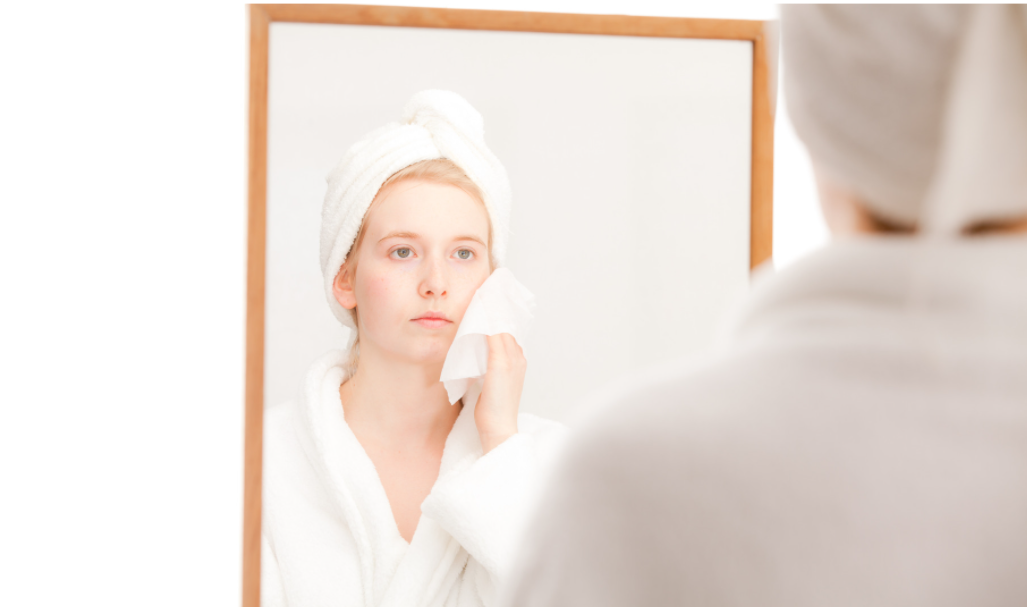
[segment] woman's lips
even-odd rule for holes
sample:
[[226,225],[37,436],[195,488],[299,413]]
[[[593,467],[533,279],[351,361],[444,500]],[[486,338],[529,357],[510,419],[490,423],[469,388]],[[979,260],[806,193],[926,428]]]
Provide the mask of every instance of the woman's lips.
[[429,312],[416,319],[412,319],[412,321],[426,328],[440,328],[453,323],[449,320],[441,313]]
[[422,318],[414,319],[414,321],[421,326],[427,328],[440,328],[451,324],[451,321],[442,319]]

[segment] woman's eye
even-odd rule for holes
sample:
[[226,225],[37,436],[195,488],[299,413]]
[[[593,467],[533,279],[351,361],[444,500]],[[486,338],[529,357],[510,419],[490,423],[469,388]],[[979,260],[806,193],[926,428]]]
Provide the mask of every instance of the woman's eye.
[[462,260],[467,260],[473,258],[473,251],[467,249],[463,249],[456,252],[457,257]]
[[407,259],[412,254],[412,250],[409,248],[400,248],[393,251],[394,256],[400,259]]

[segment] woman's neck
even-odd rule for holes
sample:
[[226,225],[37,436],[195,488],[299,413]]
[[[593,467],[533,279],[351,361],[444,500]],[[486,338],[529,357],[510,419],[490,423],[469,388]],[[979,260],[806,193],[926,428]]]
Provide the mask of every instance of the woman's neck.
[[444,386],[439,380],[442,363],[426,365],[384,357],[371,348],[362,349],[357,369],[353,376],[339,388],[346,422],[362,442],[371,441],[382,447],[426,447],[444,443],[461,409],[462,404],[450,405]]

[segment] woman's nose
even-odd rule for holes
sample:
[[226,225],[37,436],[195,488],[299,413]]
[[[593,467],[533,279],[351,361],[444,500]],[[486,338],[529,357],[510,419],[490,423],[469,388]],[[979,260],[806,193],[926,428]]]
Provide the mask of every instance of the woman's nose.
[[447,280],[445,267],[441,260],[433,259],[424,265],[425,274],[421,281],[419,290],[422,297],[444,297],[447,293]]

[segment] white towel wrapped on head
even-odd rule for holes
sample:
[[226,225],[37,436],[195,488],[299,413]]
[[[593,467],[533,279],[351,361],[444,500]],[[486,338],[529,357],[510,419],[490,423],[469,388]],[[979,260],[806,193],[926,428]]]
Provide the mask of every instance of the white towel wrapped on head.
[[782,7],[787,107],[797,134],[807,146],[814,164],[857,195],[881,218],[937,234],[952,235],[979,222],[1012,220],[1027,215],[1027,66],[1027,10],[1024,6],[954,5],[872,6],[815,5]]

